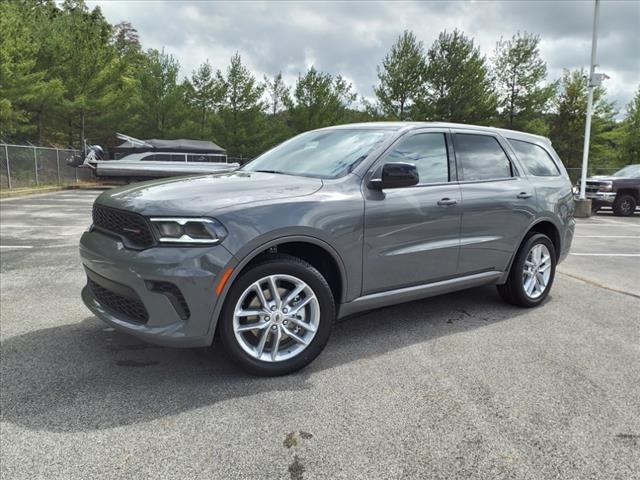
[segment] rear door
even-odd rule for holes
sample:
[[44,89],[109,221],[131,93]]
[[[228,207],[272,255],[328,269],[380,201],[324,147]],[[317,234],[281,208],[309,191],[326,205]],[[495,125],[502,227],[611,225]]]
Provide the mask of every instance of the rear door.
[[461,228],[459,271],[462,275],[491,270],[503,271],[507,269],[511,258],[520,241],[525,230],[535,217],[536,209],[536,199],[534,186],[519,171],[503,138],[496,134],[472,130],[456,129],[453,134],[457,169],[463,204]]
[[460,189],[455,180],[455,167],[452,157],[451,138],[448,130],[428,129],[409,134],[401,138],[369,172],[373,171],[386,162],[408,162],[416,165],[420,181],[416,186],[379,191],[370,189],[366,185],[367,177],[362,188],[365,199],[365,232],[363,258],[363,294],[432,282],[454,276],[457,270],[461,209]]

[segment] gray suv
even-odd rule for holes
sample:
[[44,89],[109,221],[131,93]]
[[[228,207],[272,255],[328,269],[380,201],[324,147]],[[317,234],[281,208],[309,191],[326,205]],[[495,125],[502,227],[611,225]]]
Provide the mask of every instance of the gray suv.
[[113,327],[159,345],[190,347],[210,345],[217,334],[235,362],[256,375],[276,375],[290,373],[310,363],[325,347],[335,320],[367,310],[482,285],[495,284],[504,300],[521,307],[533,307],[543,302],[552,286],[556,264],[567,256],[574,233],[572,186],[564,168],[548,139],[520,132],[445,123],[371,123],[339,126],[307,132],[281,144],[233,173],[152,181],[107,191],[94,203],[92,227],[81,237],[80,251],[88,282],[81,295],[89,310]]

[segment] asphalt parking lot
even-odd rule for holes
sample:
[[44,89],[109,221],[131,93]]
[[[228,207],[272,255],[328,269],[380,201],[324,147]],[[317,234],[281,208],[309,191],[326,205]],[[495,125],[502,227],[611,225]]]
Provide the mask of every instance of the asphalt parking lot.
[[640,215],[624,219],[606,213],[578,222],[572,256],[561,265],[549,300],[537,309],[523,310],[503,304],[491,286],[375,311],[338,323],[326,350],[308,369],[291,376],[269,379],[253,378],[239,371],[217,348],[184,350],[155,347],[109,329],[83,306],[78,295],[85,281],[77,253],[78,238],[89,223],[94,191],[71,191],[0,201],[1,404],[0,465],[2,479],[136,478],[259,479],[509,479],[640,479]]

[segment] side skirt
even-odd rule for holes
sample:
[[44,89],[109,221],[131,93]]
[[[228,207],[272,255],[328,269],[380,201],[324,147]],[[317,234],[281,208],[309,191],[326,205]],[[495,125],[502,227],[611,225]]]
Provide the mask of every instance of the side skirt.
[[339,311],[338,318],[342,318],[356,313],[392,305],[430,297],[487,284],[494,284],[502,276],[504,272],[498,271],[489,271],[428,284],[409,287],[366,295],[358,298],[352,301],[341,305]]

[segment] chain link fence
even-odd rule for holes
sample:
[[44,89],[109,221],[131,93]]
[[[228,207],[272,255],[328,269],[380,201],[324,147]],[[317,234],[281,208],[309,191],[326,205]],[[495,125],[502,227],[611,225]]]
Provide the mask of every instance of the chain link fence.
[[39,186],[70,185],[80,182],[95,181],[91,170],[86,168],[76,168],[68,166],[66,161],[69,157],[81,153],[77,150],[5,144],[0,143],[0,189],[15,189],[35,187]]

